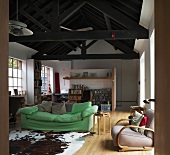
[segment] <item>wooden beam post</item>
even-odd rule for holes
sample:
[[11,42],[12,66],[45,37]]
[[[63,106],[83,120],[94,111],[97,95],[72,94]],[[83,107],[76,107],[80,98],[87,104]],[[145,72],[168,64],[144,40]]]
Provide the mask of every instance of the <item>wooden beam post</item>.
[[169,26],[170,28],[169,15],[170,11],[169,9],[170,1],[168,0],[159,1],[161,0],[155,0],[155,100],[156,98],[155,107],[155,134],[154,138],[155,138],[154,142],[155,148],[155,155],[168,155],[170,151],[169,143],[170,139],[170,121],[168,121],[170,116],[170,68],[169,70],[170,62],[170,42],[169,44],[170,36],[170,31]]
[[8,50],[9,42],[9,19],[9,0],[0,0],[0,21],[1,25],[0,32],[0,55],[0,67],[1,65],[0,72],[0,101],[1,99],[0,106],[0,148],[0,155],[9,155],[9,102],[8,83],[8,58],[9,48]]

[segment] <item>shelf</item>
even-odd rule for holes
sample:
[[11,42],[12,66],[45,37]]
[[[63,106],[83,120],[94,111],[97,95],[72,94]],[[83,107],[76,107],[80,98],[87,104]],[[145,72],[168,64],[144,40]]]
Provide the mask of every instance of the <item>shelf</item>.
[[66,77],[62,79],[69,80],[77,80],[75,79],[80,80],[86,80],[99,79],[112,79],[112,77],[86,77],[88,78],[82,77]]

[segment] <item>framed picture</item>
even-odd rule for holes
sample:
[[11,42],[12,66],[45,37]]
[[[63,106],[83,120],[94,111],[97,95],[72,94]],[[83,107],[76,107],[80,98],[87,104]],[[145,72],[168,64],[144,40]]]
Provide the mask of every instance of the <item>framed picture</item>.
[[18,90],[16,89],[14,89],[14,92],[15,96],[18,96]]
[[83,77],[88,77],[88,72],[83,72]]

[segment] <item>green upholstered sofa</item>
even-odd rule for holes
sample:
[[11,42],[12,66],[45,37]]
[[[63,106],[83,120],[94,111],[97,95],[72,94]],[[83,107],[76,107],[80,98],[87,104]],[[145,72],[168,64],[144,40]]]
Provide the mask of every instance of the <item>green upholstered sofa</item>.
[[21,114],[21,127],[26,129],[41,130],[47,130],[66,131],[74,131],[78,130],[85,131],[89,131],[93,126],[93,114],[97,112],[98,108],[99,107],[95,105],[93,106],[92,107],[91,102],[86,102],[84,103],[74,103],[72,106],[72,107],[71,111],[61,115],[49,113],[50,112],[43,112],[38,110],[38,106],[26,107],[19,109],[19,111]]

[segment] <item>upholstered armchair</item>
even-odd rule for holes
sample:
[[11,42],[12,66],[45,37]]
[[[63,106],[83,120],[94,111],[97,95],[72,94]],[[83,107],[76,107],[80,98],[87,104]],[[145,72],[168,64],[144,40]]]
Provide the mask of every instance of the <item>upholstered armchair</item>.
[[[112,129],[111,134],[113,139],[114,145],[119,147],[121,152],[125,151],[136,150],[151,150],[154,146],[154,111],[150,109],[148,109],[147,111],[146,109],[145,115],[148,119],[147,123],[145,127],[143,127],[132,125],[118,125],[123,121],[129,121],[129,119],[123,119],[117,122],[115,126]],[[144,134],[142,134],[139,132],[134,131],[132,128],[135,128],[144,130]]]

